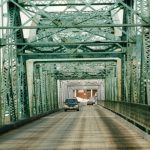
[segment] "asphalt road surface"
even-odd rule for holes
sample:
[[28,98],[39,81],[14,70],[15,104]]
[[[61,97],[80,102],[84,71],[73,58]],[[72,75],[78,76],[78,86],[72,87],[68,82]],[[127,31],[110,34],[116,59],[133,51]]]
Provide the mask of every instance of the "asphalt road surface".
[[143,138],[137,133],[130,128],[125,124],[121,123],[115,116],[115,115],[101,107],[96,105],[92,106],[85,105],[81,107],[80,111],[71,111],[63,112],[63,111],[55,113],[40,119],[15,130],[9,132],[0,136],[0,150],[150,150],[150,143]]

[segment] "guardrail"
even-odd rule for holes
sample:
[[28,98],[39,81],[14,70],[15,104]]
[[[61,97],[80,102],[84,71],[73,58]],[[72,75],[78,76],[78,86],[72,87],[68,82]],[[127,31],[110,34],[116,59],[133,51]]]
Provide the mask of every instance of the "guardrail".
[[149,134],[150,134],[150,106],[146,105],[132,103],[126,102],[112,101],[106,100],[104,101],[98,101],[98,104],[114,112],[122,117],[135,125]]
[[24,125],[39,119],[48,115],[56,112],[62,110],[60,109],[57,109],[53,110],[40,114],[33,116],[32,117],[20,120],[15,121],[17,122],[12,122],[8,124],[6,124],[2,126],[0,126],[0,135],[14,129],[16,129]]

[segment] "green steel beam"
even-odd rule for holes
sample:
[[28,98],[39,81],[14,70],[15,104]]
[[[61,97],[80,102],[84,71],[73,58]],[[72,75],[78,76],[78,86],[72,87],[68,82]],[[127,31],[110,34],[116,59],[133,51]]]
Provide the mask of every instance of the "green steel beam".
[[[36,6],[41,6],[39,7],[44,6],[84,6],[87,4],[83,3],[71,3],[63,4],[59,3],[61,4],[33,4]],[[113,5],[116,3],[93,3],[89,4],[92,6],[96,6],[99,5],[97,6],[102,5]],[[29,4],[25,4],[24,2],[24,4],[20,3],[21,6],[24,7],[33,7],[33,5]]]
[[118,44],[116,43],[123,44],[131,43],[135,44],[135,42],[131,41],[96,41],[94,42],[78,42],[74,43],[76,42],[72,43],[52,43],[48,42],[50,43],[47,42],[43,43],[39,42],[31,43],[8,43],[0,45],[1,46],[6,46],[4,45],[12,46],[10,45],[22,46],[26,46],[41,47],[57,47],[62,45],[65,46],[71,46],[69,45],[73,46],[80,45],[93,46],[106,45],[111,44],[109,45],[114,44]]
[[32,59],[48,59],[59,58],[57,59],[62,58],[71,58],[69,57],[78,58],[111,58],[113,57],[122,59],[125,54],[126,57],[126,53],[124,52],[98,52],[100,53],[96,52],[91,52],[87,53],[79,53],[75,54],[57,53],[51,53],[53,54],[47,53],[29,53],[27,54],[23,53],[19,53],[18,56],[22,56],[24,60],[25,58],[25,60]]
[[150,24],[149,23],[145,24],[146,23],[142,24],[102,24],[91,26],[93,25],[79,25],[65,26],[67,25],[63,26],[62,25],[60,26],[56,26],[48,25],[50,26],[46,25],[40,26],[41,25],[33,26],[10,26],[12,27],[6,26],[0,26],[0,29],[43,29],[58,28],[97,28],[102,27],[100,28],[111,27],[150,27]]
[[97,75],[93,76],[85,76],[81,77],[75,76],[56,76],[55,78],[59,80],[84,80],[88,79],[89,80],[94,79],[98,80],[99,79],[104,79],[107,77],[103,76],[97,76],[99,75],[95,76]]

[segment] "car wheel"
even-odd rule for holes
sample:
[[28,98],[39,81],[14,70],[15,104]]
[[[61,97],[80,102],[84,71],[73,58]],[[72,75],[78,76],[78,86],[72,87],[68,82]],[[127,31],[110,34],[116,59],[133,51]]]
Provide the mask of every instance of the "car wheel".
[[76,110],[79,111],[79,109]]
[[66,112],[68,110],[65,109],[64,111]]

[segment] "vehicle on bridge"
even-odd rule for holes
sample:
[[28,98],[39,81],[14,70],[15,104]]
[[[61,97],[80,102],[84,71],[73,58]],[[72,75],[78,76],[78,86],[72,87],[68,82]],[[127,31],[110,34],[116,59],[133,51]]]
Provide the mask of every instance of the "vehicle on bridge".
[[87,105],[91,105],[95,104],[95,100],[92,96],[87,102]]
[[63,106],[64,110],[64,111],[71,110],[75,110],[79,111],[79,104],[80,102],[75,98],[69,98],[67,99],[66,99],[64,103],[64,108]]

